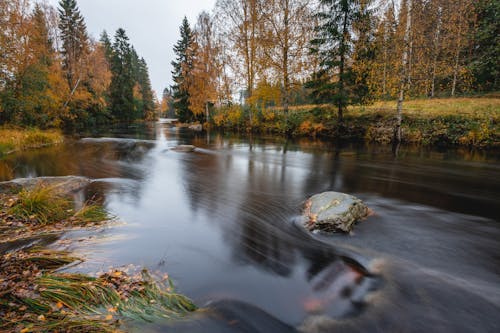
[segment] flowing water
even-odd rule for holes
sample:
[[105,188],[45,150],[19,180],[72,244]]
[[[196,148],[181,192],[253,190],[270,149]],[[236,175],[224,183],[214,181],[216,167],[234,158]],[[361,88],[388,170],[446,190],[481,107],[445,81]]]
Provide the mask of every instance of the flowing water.
[[[87,258],[85,262],[70,269],[82,272],[97,272],[128,264],[168,273],[179,291],[189,296],[199,305],[212,307],[217,315],[196,315],[195,322],[161,326],[163,331],[210,332],[263,332],[294,331],[296,326],[305,331],[377,331],[500,332],[500,165],[498,152],[422,149],[402,147],[396,155],[387,146],[339,145],[309,139],[290,141],[280,138],[198,133],[158,123],[154,125],[101,134],[93,138],[76,139],[59,146],[15,154],[0,160],[0,181],[21,177],[81,175],[95,180],[81,198],[99,198],[122,223],[94,232],[71,232],[61,239],[80,239],[70,248]],[[364,200],[376,214],[357,224],[352,235],[310,235],[295,223],[303,202],[308,196],[328,190],[350,193]],[[176,152],[170,149],[180,144],[192,144],[199,148],[193,153]]]

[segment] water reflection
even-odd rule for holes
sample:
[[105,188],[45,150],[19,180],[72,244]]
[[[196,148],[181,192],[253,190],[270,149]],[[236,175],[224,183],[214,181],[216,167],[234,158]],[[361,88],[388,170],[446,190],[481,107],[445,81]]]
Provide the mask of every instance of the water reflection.
[[[48,175],[82,175],[98,180],[88,188],[85,197],[99,198],[128,225],[103,230],[99,238],[112,241],[102,242],[90,240],[74,246],[89,259],[76,270],[98,271],[112,265],[132,264],[168,271],[181,290],[200,303],[231,298],[256,306],[290,325],[296,325],[313,312],[340,318],[357,316],[370,325],[387,311],[397,311],[387,302],[422,316],[426,312],[419,299],[405,293],[410,284],[427,293],[435,285],[442,289],[430,302],[434,304],[454,306],[450,290],[470,290],[465,284],[451,285],[428,278],[426,270],[434,270],[442,277],[455,276],[475,286],[474,293],[479,299],[487,299],[491,307],[481,307],[487,311],[499,308],[493,287],[499,283],[500,232],[496,205],[500,200],[500,169],[497,155],[491,152],[439,151],[401,147],[396,157],[390,147],[380,146],[335,145],[328,142],[309,140],[290,141],[269,137],[240,137],[215,133],[193,133],[161,124],[154,127],[106,133],[97,139],[75,140],[64,145],[9,156],[0,162],[0,178]],[[292,223],[307,196],[326,190],[335,190],[354,194],[364,199],[377,215],[358,225],[353,235],[328,237],[308,235]],[[369,266],[372,259],[382,259],[389,264],[379,271],[380,277],[371,276],[357,261],[361,260]],[[194,153],[178,153],[169,149],[179,144],[193,144],[200,148]],[[454,305],[461,311],[478,311],[481,301],[475,303]],[[380,293],[385,302],[365,304],[365,296]],[[398,325],[397,318],[385,315],[390,325]],[[411,276],[411,272],[419,271],[418,279]],[[457,319],[444,316],[443,322]],[[370,327],[360,323],[353,327]]]

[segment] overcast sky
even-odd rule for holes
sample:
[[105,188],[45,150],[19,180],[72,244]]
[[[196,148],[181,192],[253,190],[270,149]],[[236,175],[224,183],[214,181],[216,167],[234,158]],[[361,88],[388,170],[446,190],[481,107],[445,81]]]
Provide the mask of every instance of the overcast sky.
[[[130,40],[140,56],[144,57],[148,65],[153,88],[160,97],[164,88],[171,84],[171,62],[174,58],[173,47],[179,37],[179,27],[183,17],[187,15],[190,25],[194,24],[199,13],[203,10],[212,11],[216,0],[80,0],[76,0],[85,20],[89,32],[96,40],[104,29],[112,37],[117,29],[121,27],[125,29]],[[52,5],[57,6],[59,0],[48,0]]]

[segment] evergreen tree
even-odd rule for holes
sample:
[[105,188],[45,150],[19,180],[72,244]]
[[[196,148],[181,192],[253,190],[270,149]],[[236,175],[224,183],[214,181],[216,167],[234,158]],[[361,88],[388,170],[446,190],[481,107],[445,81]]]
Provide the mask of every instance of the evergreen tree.
[[118,120],[130,122],[135,119],[134,95],[133,93],[135,82],[133,70],[132,49],[129,43],[129,40],[124,29],[121,28],[116,31],[113,47],[113,54],[111,64],[112,79],[110,86],[110,100],[111,104],[110,108],[113,116]]
[[315,37],[311,42],[311,53],[319,57],[320,63],[320,68],[317,72],[313,74],[312,80],[308,85],[316,99],[336,105],[338,112],[338,121],[341,128],[343,121],[343,114],[346,107],[351,101],[348,84],[350,72],[350,67],[349,56],[351,55],[353,46],[353,25],[366,15],[364,12],[369,6],[371,0],[319,0],[321,11],[315,15],[319,22],[315,29]]
[[177,57],[175,61],[172,62],[173,70],[172,72],[174,84],[172,87],[174,102],[176,113],[180,121],[185,122],[193,120],[193,115],[189,107],[189,91],[190,73],[193,68],[193,53],[194,37],[187,19],[185,16],[180,29],[180,38],[174,47],[174,51]]
[[152,91],[148,68],[145,60],[142,57],[138,62],[138,71],[137,82],[139,86],[140,92],[142,99],[142,107],[141,114],[144,119],[149,120],[153,120],[154,118],[155,104]]
[[484,91],[495,91],[500,89],[500,84],[499,80],[500,74],[500,26],[499,21],[500,1],[480,0],[475,3],[477,18],[477,27],[475,31],[474,38],[475,44],[473,58],[470,66],[474,74],[477,88]]
[[75,89],[82,78],[82,61],[88,53],[89,44],[89,40],[84,19],[78,8],[75,0],[61,0],[59,3],[59,27],[61,34],[61,38],[63,43],[62,48],[64,70],[66,71],[66,76],[68,83],[70,89]]
[[359,13],[357,18],[353,24],[353,31],[357,37],[353,44],[352,67],[349,77],[350,80],[348,84],[352,89],[352,102],[364,104],[374,99],[375,89],[372,78],[374,69],[376,53],[375,34],[375,18],[372,11],[367,7],[370,1],[360,1]]
[[113,53],[113,49],[112,44],[109,37],[105,29],[101,34],[100,38],[100,42],[101,42],[104,48],[105,52],[106,60],[107,58],[108,62],[111,62],[112,57]]

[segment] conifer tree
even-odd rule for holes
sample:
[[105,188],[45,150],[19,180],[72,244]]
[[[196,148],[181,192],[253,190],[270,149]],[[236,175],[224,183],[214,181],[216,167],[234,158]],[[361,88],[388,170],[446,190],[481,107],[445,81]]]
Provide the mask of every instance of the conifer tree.
[[133,70],[132,49],[129,43],[129,40],[124,29],[121,28],[116,31],[113,47],[113,55],[111,63],[112,80],[110,86],[110,98],[112,115],[118,120],[129,122],[135,119],[134,97],[133,93],[135,82]]
[[473,58],[470,66],[474,74],[476,82],[475,83],[477,89],[485,91],[494,91],[500,89],[500,83],[499,79],[500,75],[500,26],[499,21],[500,1],[480,0],[475,2],[475,9],[477,17],[477,28],[473,36],[475,41]]
[[174,47],[174,51],[177,56],[175,61],[172,61],[173,70],[172,72],[174,84],[172,87],[174,102],[174,106],[179,120],[183,122],[190,121],[193,119],[193,115],[189,107],[189,90],[190,74],[193,68],[194,52],[193,48],[194,44],[194,37],[188,21],[186,17],[184,17],[180,30],[180,38]]
[[100,42],[101,42],[104,48],[105,52],[106,60],[107,58],[108,62],[111,62],[112,57],[113,53],[112,44],[110,39],[106,30],[104,30],[101,34],[100,38]]
[[319,23],[315,30],[315,37],[311,42],[311,53],[318,56],[320,60],[320,70],[313,74],[313,79],[308,86],[312,88],[313,94],[324,102],[331,103],[337,107],[339,128],[343,126],[343,115],[346,107],[351,101],[351,97],[349,93],[348,81],[350,73],[350,65],[349,58],[352,52],[354,36],[353,35],[353,25],[365,15],[363,11],[369,7],[370,0],[319,0],[321,11],[316,14]]
[[89,41],[87,30],[84,20],[77,6],[76,0],[61,0],[59,3],[59,27],[63,44],[62,45],[63,63],[67,81],[70,89],[75,90],[83,76],[81,72],[83,66],[82,61],[88,53]]
[[149,76],[148,67],[144,58],[140,58],[137,62],[136,79],[136,83],[138,88],[138,92],[140,96],[140,108],[138,111],[141,117],[146,120],[153,120],[154,118],[155,104]]

